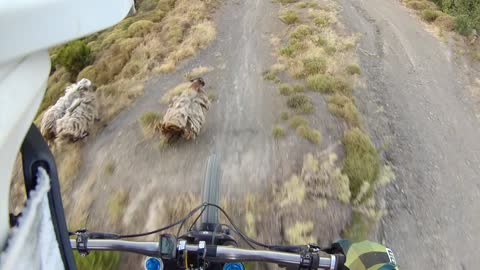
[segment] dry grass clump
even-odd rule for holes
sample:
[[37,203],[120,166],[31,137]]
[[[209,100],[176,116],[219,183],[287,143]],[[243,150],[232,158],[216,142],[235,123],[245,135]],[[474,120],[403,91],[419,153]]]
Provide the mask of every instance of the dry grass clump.
[[422,17],[425,21],[430,22],[434,22],[441,14],[442,13],[436,10],[426,9],[422,11]]
[[334,86],[335,80],[332,76],[328,75],[320,74],[316,74],[314,75],[308,76],[306,80],[307,87],[314,91],[317,91],[323,93],[332,93],[334,90]]
[[295,6],[299,8],[306,8],[307,7],[307,3],[303,2],[297,2]]
[[289,113],[285,111],[283,111],[282,113],[281,111],[280,118],[281,120],[285,121],[289,119],[290,117]]
[[307,76],[315,74],[323,74],[326,72],[327,68],[327,63],[324,57],[313,57],[311,58],[303,59],[304,73],[305,76]]
[[201,76],[212,71],[213,69],[212,67],[208,66],[199,66],[194,68],[184,76],[187,80],[190,80]]
[[306,125],[300,125],[297,129],[297,133],[301,136],[309,141],[314,144],[319,145],[321,142],[321,135],[320,131],[317,130],[310,127]]
[[190,88],[191,83],[187,82],[183,83],[182,83],[167,91],[162,97],[160,101],[162,104],[166,104],[170,103],[173,99],[173,98],[182,94],[182,93]]
[[380,170],[380,162],[378,154],[376,150],[368,136],[358,128],[352,128],[346,132],[342,141],[345,149],[345,157],[342,172],[348,176],[350,180],[350,188],[353,198],[356,198],[360,193],[362,185],[366,183],[370,186],[374,184],[378,177]]
[[304,117],[297,115],[293,117],[292,117],[289,122],[290,127],[296,129],[301,126],[308,126],[308,122]]
[[331,152],[326,159],[321,162],[310,153],[305,156],[302,168],[302,178],[306,185],[310,187],[307,191],[307,195],[312,199],[323,199],[338,200],[341,202],[346,204],[350,202],[351,193],[349,186],[349,178],[344,174],[341,171],[335,164],[337,160],[337,155]]
[[145,136],[151,136],[160,130],[160,126],[162,121],[162,119],[161,115],[155,112],[151,111],[146,111],[148,112],[143,113],[140,119],[140,124],[143,132]]
[[361,74],[361,70],[359,66],[355,64],[351,64],[346,67],[346,72],[351,75],[359,75]]
[[426,1],[421,1],[413,0],[411,1],[407,1],[407,7],[417,10],[423,10],[428,8],[432,6]]
[[301,244],[309,243],[313,243],[317,240],[316,239],[313,235],[313,231],[314,227],[313,222],[309,221],[304,221],[306,222],[297,222],[293,225],[290,227],[286,229],[286,240],[288,244],[296,245]]
[[277,139],[285,136],[285,131],[282,127],[276,126],[275,126],[272,131],[272,134],[275,139]]
[[280,20],[286,24],[294,24],[298,22],[299,22],[299,18],[297,12],[293,10],[289,9],[285,10],[281,10],[279,14],[279,16]]
[[310,97],[307,96],[302,94],[297,94],[290,96],[287,101],[287,106],[297,112],[302,113],[311,113],[314,109],[314,107]]
[[335,115],[344,119],[348,124],[356,126],[359,125],[358,111],[352,99],[348,97],[341,94],[335,94],[327,98],[328,104],[328,110]]
[[298,176],[294,175],[282,185],[278,198],[282,198],[279,203],[280,207],[289,206],[295,204],[301,205],[305,198],[306,191],[306,187],[302,180]]
[[294,94],[294,90],[292,86],[288,84],[284,83],[279,86],[279,91],[281,95],[288,96],[292,94],[293,92]]

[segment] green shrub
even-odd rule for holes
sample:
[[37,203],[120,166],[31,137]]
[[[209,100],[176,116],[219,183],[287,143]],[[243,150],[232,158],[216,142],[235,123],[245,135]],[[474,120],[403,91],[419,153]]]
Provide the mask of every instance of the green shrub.
[[278,126],[275,126],[272,131],[272,133],[273,137],[277,139],[277,138],[284,137],[285,135],[285,133],[284,129]]
[[351,125],[358,125],[359,123],[358,112],[356,107],[353,102],[350,98],[340,94],[335,94],[327,99],[328,103],[328,108],[330,112],[337,116],[342,118]]
[[329,75],[320,74],[316,74],[314,75],[308,76],[306,80],[307,87],[314,91],[317,91],[323,93],[329,93],[333,92],[334,88],[334,82],[335,82],[334,78]]
[[304,117],[300,116],[297,115],[297,116],[292,117],[289,122],[290,127],[295,128],[295,129],[299,127],[300,126],[304,125],[308,126],[308,122]]
[[120,257],[119,252],[93,251],[87,256],[81,256],[78,252],[74,251],[74,257],[77,269],[82,270],[95,270],[99,269],[106,270],[113,270],[118,269],[119,265]]
[[90,48],[87,45],[85,41],[81,40],[75,40],[65,45],[59,49],[58,54],[57,52],[56,62],[61,65],[65,67],[71,74],[77,75],[83,68],[87,66],[92,62],[93,58]]
[[440,13],[438,11],[427,9],[426,9],[422,11],[422,17],[425,21],[429,22],[433,22],[439,17]]
[[290,57],[294,56],[297,52],[301,51],[305,46],[304,42],[300,40],[296,39],[290,39],[287,45],[279,50],[280,54],[285,56]]
[[456,16],[454,23],[454,27],[455,31],[456,31],[462,35],[469,35],[472,31],[472,27],[471,22],[468,16],[466,15],[461,15],[457,17]]
[[317,144],[317,145],[321,143],[321,133],[317,130],[309,127],[305,125],[302,125],[297,128],[297,133],[312,143]]
[[280,119],[285,121],[289,119],[289,113],[285,111],[284,111],[280,113]]
[[298,13],[293,10],[285,10],[287,11],[280,12],[279,19],[286,24],[293,24],[298,22],[299,20]]
[[361,70],[359,66],[355,64],[351,64],[346,67],[346,72],[351,75],[355,75],[355,74],[359,75],[361,74]]
[[290,34],[290,38],[293,39],[303,40],[304,39],[311,35],[313,32],[309,25],[300,25],[295,28],[295,30]]
[[325,59],[321,57],[313,57],[315,58],[311,58],[305,59],[303,60],[304,68],[304,72],[306,76],[312,75],[315,74],[323,74],[326,72],[327,68],[327,63]]
[[377,179],[380,169],[380,162],[378,154],[375,148],[367,135],[358,128],[353,128],[346,132],[343,139],[343,144],[345,152],[345,157],[342,171],[350,178],[350,189],[352,194],[352,198],[355,198],[358,194],[362,185],[365,181],[371,184],[371,187]]
[[279,90],[281,95],[288,96],[292,94],[293,92],[293,88],[288,84],[284,84],[286,83],[279,85]]
[[299,112],[305,113],[309,113],[313,111],[313,105],[311,101],[310,97],[307,96],[302,94],[296,94],[288,98],[287,102],[287,106]]

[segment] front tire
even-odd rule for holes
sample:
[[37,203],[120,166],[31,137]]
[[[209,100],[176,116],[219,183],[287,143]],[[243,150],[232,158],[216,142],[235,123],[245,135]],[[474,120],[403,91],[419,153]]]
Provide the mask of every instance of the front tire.
[[[220,176],[219,163],[219,159],[217,155],[214,154],[209,157],[207,162],[204,183],[202,191],[202,198],[203,202],[212,204],[219,205],[219,186]],[[219,223],[218,212],[217,207],[207,206],[201,217],[201,222],[205,224],[211,225]]]

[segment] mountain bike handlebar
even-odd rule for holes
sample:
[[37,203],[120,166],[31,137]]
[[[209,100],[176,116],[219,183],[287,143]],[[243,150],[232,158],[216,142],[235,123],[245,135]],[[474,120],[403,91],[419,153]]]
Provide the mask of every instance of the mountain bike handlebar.
[[[339,263],[344,260],[344,255],[333,255],[327,254],[321,255],[313,254],[313,256],[306,258],[299,254],[283,252],[262,250],[250,250],[232,247],[212,245],[208,245],[202,248],[198,245],[185,244],[184,248],[187,252],[196,254],[202,256],[207,260],[215,262],[242,262],[246,261],[267,262],[279,264],[299,265],[306,263],[305,259],[310,260],[313,269],[319,269],[340,270]],[[153,257],[159,257],[160,251],[159,242],[141,242],[118,240],[105,240],[89,239],[86,248],[92,251],[122,251],[135,253]],[[77,249],[77,244],[75,239],[69,239],[73,249]]]

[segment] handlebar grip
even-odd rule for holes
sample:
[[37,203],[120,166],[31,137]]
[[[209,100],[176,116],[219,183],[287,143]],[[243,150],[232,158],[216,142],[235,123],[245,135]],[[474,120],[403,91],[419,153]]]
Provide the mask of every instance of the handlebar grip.
[[344,263],[345,265],[346,259],[345,255],[341,254],[336,254],[334,255],[336,259],[335,266],[335,268],[333,269],[340,270],[344,270],[345,268]]

